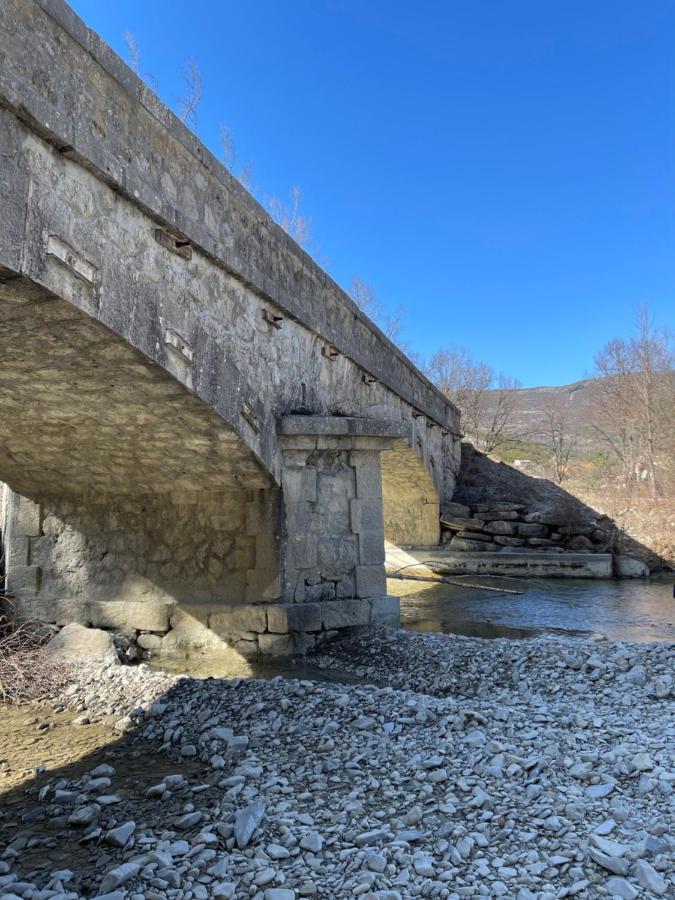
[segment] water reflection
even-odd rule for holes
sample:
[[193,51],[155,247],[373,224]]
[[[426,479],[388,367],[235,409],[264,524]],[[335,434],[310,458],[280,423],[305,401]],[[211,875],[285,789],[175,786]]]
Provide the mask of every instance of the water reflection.
[[523,591],[521,595],[501,594],[444,584],[430,585],[418,582],[388,581],[388,591],[401,597],[402,627],[412,631],[439,631],[481,637],[527,638],[543,634],[557,634],[569,637],[587,637],[600,634],[609,638],[642,642],[675,640],[675,601],[673,597],[673,579],[606,580],[580,579],[551,579],[526,581],[518,579],[482,579],[473,575],[470,581],[495,586],[500,583],[505,587]]

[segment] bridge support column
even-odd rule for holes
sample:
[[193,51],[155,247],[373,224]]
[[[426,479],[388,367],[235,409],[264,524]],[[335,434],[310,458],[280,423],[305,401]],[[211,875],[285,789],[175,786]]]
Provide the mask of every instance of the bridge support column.
[[339,417],[289,416],[282,420],[281,429],[283,513],[282,532],[282,595],[284,602],[278,609],[280,631],[331,631],[341,628],[375,623],[399,625],[398,598],[387,596],[384,563],[384,525],[380,453],[401,437],[401,424],[384,421]]

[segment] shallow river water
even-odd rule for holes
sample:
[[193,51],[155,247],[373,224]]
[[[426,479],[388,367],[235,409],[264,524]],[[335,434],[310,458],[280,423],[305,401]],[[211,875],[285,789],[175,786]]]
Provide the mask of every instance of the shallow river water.
[[555,634],[572,638],[604,634],[607,638],[640,642],[675,640],[675,600],[673,596],[673,578],[620,580],[566,579],[537,579],[527,580],[500,578],[482,579],[472,575],[467,581],[522,591],[522,595],[498,593],[445,584],[433,585],[417,582],[388,582],[389,591],[401,596],[402,628],[413,631],[437,631],[481,637],[531,637],[542,634]]

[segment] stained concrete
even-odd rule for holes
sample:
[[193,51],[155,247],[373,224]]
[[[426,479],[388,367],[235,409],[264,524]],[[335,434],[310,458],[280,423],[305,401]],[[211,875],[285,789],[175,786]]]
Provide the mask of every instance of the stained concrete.
[[592,553],[548,553],[540,551],[505,552],[504,551],[476,553],[467,552],[455,553],[443,550],[422,549],[408,549],[408,554],[417,560],[427,562],[430,569],[453,574],[484,574],[508,576],[584,578],[610,578],[612,574],[612,554]]

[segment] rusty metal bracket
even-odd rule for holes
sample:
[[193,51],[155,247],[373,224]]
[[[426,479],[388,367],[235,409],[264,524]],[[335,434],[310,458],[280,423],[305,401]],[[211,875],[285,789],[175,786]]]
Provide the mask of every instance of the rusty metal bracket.
[[272,312],[266,308],[262,308],[262,316],[265,322],[276,329],[281,329],[284,319],[283,315],[276,314]]
[[171,252],[186,260],[191,260],[192,256],[192,247],[188,239],[182,238],[177,238],[161,228],[155,228],[154,233],[155,240],[162,246]]

